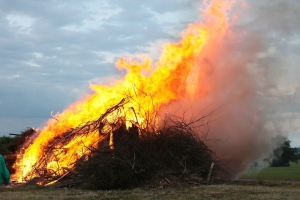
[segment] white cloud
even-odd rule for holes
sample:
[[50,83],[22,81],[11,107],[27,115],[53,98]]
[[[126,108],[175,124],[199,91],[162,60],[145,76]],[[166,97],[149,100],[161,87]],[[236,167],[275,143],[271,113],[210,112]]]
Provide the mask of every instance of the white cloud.
[[87,14],[80,24],[71,24],[63,26],[62,29],[71,31],[75,31],[82,32],[80,31],[87,32],[99,29],[104,23],[104,22],[110,18],[119,14],[122,10],[122,8],[118,7],[111,7],[106,1],[103,1],[99,2],[94,2],[92,3],[88,2],[84,3],[84,6]]
[[43,53],[38,52],[34,52],[33,54],[36,58],[40,58],[44,57],[43,54]]
[[296,81],[298,82],[295,82],[289,85],[281,85],[275,88],[273,88],[267,91],[266,94],[267,95],[275,96],[279,97],[288,96],[294,96],[298,88],[299,90],[300,86],[300,81]]
[[34,18],[28,16],[22,15],[10,14],[5,17],[9,22],[9,24],[11,27],[15,27],[19,28],[19,32],[22,33],[27,33],[27,34],[31,32],[33,24],[34,24],[35,20]]
[[300,38],[296,38],[291,40],[290,39],[289,44],[296,45],[300,45]]
[[36,61],[30,60],[28,61],[23,61],[23,63],[30,67],[38,68],[42,67],[38,64],[34,62]]
[[262,52],[258,52],[256,55],[258,59],[270,57],[274,56],[278,51],[277,51],[275,47],[271,47],[267,49],[267,51]]
[[7,79],[5,80],[11,80],[18,79],[22,78],[22,76],[18,74],[12,74],[8,75],[0,75],[0,78],[3,80]]

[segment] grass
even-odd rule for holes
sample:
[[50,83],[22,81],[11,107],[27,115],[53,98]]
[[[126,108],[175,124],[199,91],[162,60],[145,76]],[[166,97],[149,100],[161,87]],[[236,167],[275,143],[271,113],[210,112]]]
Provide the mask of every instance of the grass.
[[180,187],[179,186],[175,187],[170,186],[164,189],[154,188],[137,188],[129,190],[99,190],[97,191],[74,189],[34,188],[26,188],[22,187],[10,188],[0,188],[0,199],[15,200],[75,200],[79,199],[86,200],[99,200],[103,199],[107,200],[120,199],[126,200],[145,199],[162,199],[166,200],[177,199],[191,199],[241,199],[245,200],[256,199],[299,199],[300,195],[300,164],[293,164],[289,167],[276,167],[258,168],[252,167],[240,176],[241,180],[228,182],[218,185],[203,185],[197,186],[191,185]]
[[53,189],[45,188],[41,189],[25,188],[0,188],[0,195],[1,199],[14,200],[75,200],[80,199],[84,200],[117,199],[131,200],[140,199],[162,199],[166,200],[177,199],[191,199],[189,200],[198,199],[242,199],[246,200],[251,199],[299,199],[300,193],[299,186],[300,188],[300,182],[294,183],[281,183],[274,185],[261,184],[259,182],[247,184],[240,182],[230,182],[222,185],[208,185],[184,187],[169,187],[165,189],[151,188],[153,189],[138,188],[130,190],[109,190],[105,191],[101,190],[96,191],[73,189]]
[[246,179],[268,180],[275,180],[294,181],[300,181],[300,163],[291,163],[290,167],[269,167],[263,168],[255,167],[251,167],[245,172],[239,176],[239,178]]

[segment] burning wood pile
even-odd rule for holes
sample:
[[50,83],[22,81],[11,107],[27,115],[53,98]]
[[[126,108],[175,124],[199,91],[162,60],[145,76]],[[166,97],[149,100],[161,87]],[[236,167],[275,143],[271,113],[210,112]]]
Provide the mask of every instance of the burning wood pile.
[[[124,99],[116,105],[110,108],[96,120],[87,122],[83,125],[67,131],[58,137],[53,137],[43,149],[43,156],[32,166],[32,170],[26,177],[27,184],[61,187],[71,185],[75,185],[91,189],[108,189],[133,187],[152,180],[158,175],[162,176],[171,174],[183,180],[187,180],[187,176],[194,176],[193,180],[197,180],[201,184],[208,182],[211,175],[215,176],[217,167],[212,170],[214,164],[213,153],[199,137],[194,132],[195,127],[207,125],[205,121],[210,114],[188,123],[179,118],[168,116],[164,121],[164,125],[158,130],[150,126],[144,127],[135,122],[129,122],[131,124],[128,129],[128,122],[124,116],[120,115],[121,111],[128,100]],[[90,134],[99,134],[99,139],[85,148],[81,155],[77,154],[76,162],[71,163],[67,166],[61,166],[59,160],[67,150],[67,144],[75,138],[78,143],[84,142],[80,140]],[[57,165],[56,170],[48,167],[49,163]],[[170,180],[165,177],[168,184],[172,184]]]
[[[242,104],[249,105],[250,113],[257,110],[248,99],[248,92],[253,93],[253,88],[241,78],[234,79],[236,73],[240,77],[248,77],[251,81],[255,70],[248,70],[248,60],[241,62],[239,54],[232,57],[232,52],[238,52],[236,44],[237,35],[232,33],[229,27],[233,27],[229,16],[237,16],[232,12],[233,1],[226,1],[216,0],[206,4],[201,15],[202,20],[191,24],[182,32],[182,36],[179,41],[166,43],[163,48],[161,56],[155,61],[146,56],[135,59],[123,57],[116,62],[116,67],[120,70],[125,70],[126,74],[122,79],[106,84],[90,85],[92,92],[76,102],[69,105],[62,113],[58,113],[49,120],[44,128],[36,134],[30,136],[15,155],[16,161],[13,166],[16,170],[12,180],[43,185],[61,186],[74,184],[93,189],[105,189],[130,187],[161,176],[169,185],[174,183],[164,174],[171,174],[183,180],[191,180],[201,183],[208,183],[211,176],[215,176],[220,167],[214,158],[214,153],[208,148],[205,134],[199,134],[199,127],[207,126],[209,118],[214,112],[194,120],[187,121],[183,118],[167,115],[162,118],[159,114],[171,112],[182,106],[186,106],[185,99],[191,100],[190,105],[199,109],[211,104],[218,106],[226,104],[230,105],[225,111],[232,115],[231,119],[241,116],[249,120],[257,116],[238,111]],[[230,100],[236,97],[239,105],[234,108],[234,114],[230,113],[231,106],[235,106],[235,101]],[[227,53],[227,48],[235,50]],[[243,85],[235,88],[235,83]],[[237,63],[232,61],[237,58]],[[245,85],[247,90],[242,89]]]

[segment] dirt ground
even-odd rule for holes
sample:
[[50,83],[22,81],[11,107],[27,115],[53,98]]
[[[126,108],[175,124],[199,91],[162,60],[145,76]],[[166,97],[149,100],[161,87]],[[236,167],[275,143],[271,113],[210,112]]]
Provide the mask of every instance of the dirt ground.
[[300,182],[261,181],[245,180],[238,181],[232,181],[214,185],[194,185],[172,186],[172,185],[144,187],[127,190],[114,190],[104,191],[100,190],[96,191],[75,189],[76,188],[48,188],[24,187],[0,188],[0,199],[25,200],[77,200],[81,199],[86,200],[109,199],[124,199],[128,200],[135,199],[245,199],[291,199],[300,199]]

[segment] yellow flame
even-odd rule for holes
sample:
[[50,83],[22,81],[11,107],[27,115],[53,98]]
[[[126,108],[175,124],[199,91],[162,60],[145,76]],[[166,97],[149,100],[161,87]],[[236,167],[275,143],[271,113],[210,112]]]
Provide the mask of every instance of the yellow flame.
[[[13,178],[21,182],[26,177],[34,170],[32,167],[39,159],[43,158],[45,151],[44,147],[54,138],[58,137],[70,129],[75,128],[89,121],[96,119],[109,108],[115,105],[124,97],[130,96],[130,102],[126,104],[122,115],[129,121],[137,122],[141,124],[150,116],[155,122],[156,118],[155,113],[164,105],[169,103],[186,95],[190,95],[195,89],[204,91],[209,94],[209,89],[200,85],[194,85],[189,80],[190,76],[201,76],[201,70],[196,70],[198,74],[192,74],[195,72],[191,69],[202,67],[196,65],[196,60],[206,46],[213,44],[213,41],[222,37],[228,29],[228,19],[227,14],[230,10],[234,1],[228,0],[214,0],[209,4],[205,1],[207,7],[202,14],[206,21],[188,25],[187,29],[183,31],[182,38],[179,42],[166,44],[162,54],[158,61],[153,64],[152,60],[148,58],[138,61],[127,58],[122,58],[118,60],[116,64],[117,68],[127,70],[127,74],[124,78],[113,85],[90,85],[94,93],[88,96],[84,99],[71,105],[60,114],[55,115],[42,130],[29,147],[19,154],[15,167],[17,171]],[[76,160],[86,152],[85,146],[93,145],[97,140],[101,140],[98,133],[93,133],[81,138],[74,139],[61,150],[55,154],[56,159],[48,162],[47,169],[57,170],[63,167],[68,167],[72,168]],[[59,173],[63,173],[62,169]]]

